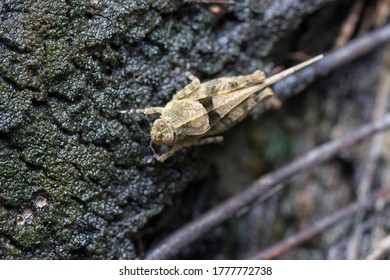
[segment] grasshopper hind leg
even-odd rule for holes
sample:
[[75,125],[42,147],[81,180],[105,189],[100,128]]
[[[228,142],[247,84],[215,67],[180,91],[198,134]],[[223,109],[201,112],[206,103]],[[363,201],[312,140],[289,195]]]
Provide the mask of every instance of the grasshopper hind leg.
[[256,99],[257,103],[260,103],[265,101],[275,96],[271,88],[267,87],[257,95],[255,99]]
[[175,99],[179,100],[185,98],[189,96],[198,89],[201,85],[200,79],[191,74],[187,74],[188,78],[192,81],[189,84],[179,91],[174,95],[173,99]]
[[282,105],[282,103],[280,99],[277,96],[276,97],[271,89],[272,88],[267,87],[258,95],[256,97],[256,102],[259,103],[264,102],[269,109],[279,109]]
[[256,70],[256,71],[249,75],[249,79],[250,78],[248,82],[257,83],[261,83],[265,80],[266,76],[264,72],[260,70]]
[[198,141],[195,145],[204,145],[218,143],[223,142],[223,136],[212,136],[214,137],[210,137],[204,138]]

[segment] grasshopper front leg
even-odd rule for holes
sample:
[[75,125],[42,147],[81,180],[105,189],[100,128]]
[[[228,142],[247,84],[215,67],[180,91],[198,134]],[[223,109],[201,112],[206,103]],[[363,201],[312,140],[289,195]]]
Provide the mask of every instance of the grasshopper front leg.
[[167,152],[161,155],[157,155],[153,156],[160,162],[163,162],[169,158],[176,152],[181,148],[184,147],[196,146],[210,144],[215,143],[219,143],[223,141],[223,136],[216,136],[214,137],[208,137],[200,140],[190,145],[180,146],[181,145],[174,146]]
[[161,155],[157,155],[153,156],[160,162],[163,162],[169,158],[177,151],[182,147],[180,146],[173,146],[169,151]]

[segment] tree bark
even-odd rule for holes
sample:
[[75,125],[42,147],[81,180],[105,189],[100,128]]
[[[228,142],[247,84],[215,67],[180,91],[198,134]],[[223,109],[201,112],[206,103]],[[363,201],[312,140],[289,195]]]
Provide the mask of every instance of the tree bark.
[[[120,114],[121,110],[165,105],[174,93],[188,83],[186,72],[190,72],[204,80],[219,76],[246,74],[263,68],[269,75],[271,68],[270,62],[279,65],[286,61],[286,53],[300,50],[309,55],[317,54],[329,48],[342,18],[335,20],[331,15],[332,11],[344,8],[340,14],[347,14],[351,1],[322,0],[302,1],[237,1],[233,4],[220,6],[221,10],[211,9],[210,5],[189,1],[159,1],[137,0],[117,1],[45,0],[23,1],[4,0],[0,5],[0,258],[15,259],[133,259],[139,255],[132,241],[151,218],[160,213],[167,204],[171,204],[173,195],[184,189],[203,169],[207,159],[203,148],[183,149],[171,159],[162,164],[155,161],[149,145],[149,131],[152,118],[131,114]],[[279,155],[272,154],[273,159],[279,160]]]

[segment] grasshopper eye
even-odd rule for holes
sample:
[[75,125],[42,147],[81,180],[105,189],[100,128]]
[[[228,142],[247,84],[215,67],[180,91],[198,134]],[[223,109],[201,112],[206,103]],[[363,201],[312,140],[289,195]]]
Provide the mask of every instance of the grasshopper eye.
[[169,146],[173,144],[175,139],[175,137],[173,133],[171,132],[169,132],[164,135],[163,134],[162,140],[163,144]]
[[175,131],[173,127],[167,120],[163,119],[157,119],[154,123],[151,132],[151,136],[153,140],[155,143],[164,145],[168,146],[172,146],[175,142]]
[[157,129],[157,130],[162,131],[166,126],[166,121],[161,119],[160,119],[158,120],[157,120],[155,125]]

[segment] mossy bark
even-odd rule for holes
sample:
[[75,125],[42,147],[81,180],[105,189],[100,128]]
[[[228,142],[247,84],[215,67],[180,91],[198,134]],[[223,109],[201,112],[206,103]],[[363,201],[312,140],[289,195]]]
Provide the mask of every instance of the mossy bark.
[[[266,1],[246,0],[223,6],[221,12],[211,11],[210,6],[192,1],[159,1],[137,0],[107,1],[63,0],[48,1],[42,0],[23,1],[3,0],[0,6],[0,258],[17,259],[76,259],[80,258],[101,259],[135,258],[136,254],[132,240],[150,218],[161,212],[165,205],[171,202],[172,195],[185,187],[199,172],[202,160],[194,149],[180,151],[174,158],[163,164],[155,162],[149,146],[149,119],[131,114],[120,114],[119,110],[164,105],[174,93],[188,82],[185,73],[189,71],[203,79],[211,78],[217,75],[246,74],[263,67],[268,62],[281,60],[280,53],[294,48],[292,37],[303,20],[329,3],[338,2],[327,0],[295,1]],[[304,49],[314,54],[322,48],[315,46]],[[48,205],[38,204],[43,199]]]

